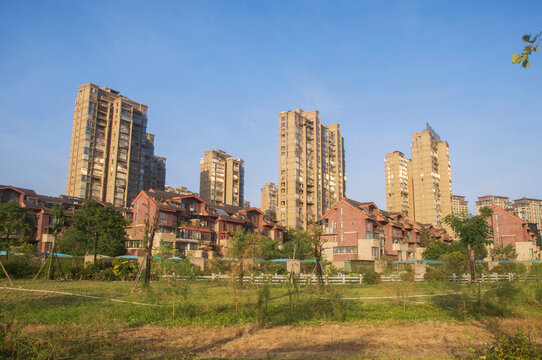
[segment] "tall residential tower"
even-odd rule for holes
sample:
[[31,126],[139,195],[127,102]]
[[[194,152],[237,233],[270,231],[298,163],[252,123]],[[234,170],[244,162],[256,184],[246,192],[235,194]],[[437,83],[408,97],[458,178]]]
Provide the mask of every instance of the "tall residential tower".
[[299,108],[294,111],[284,111],[279,114],[279,200],[278,219],[282,224],[290,227],[306,229],[321,218],[324,213],[345,196],[345,169],[343,139],[338,124],[323,126],[317,110],[305,112]]
[[239,206],[243,206],[244,202],[244,160],[232,157],[221,150],[210,150],[204,152],[204,156],[200,162],[200,197],[206,201],[215,204],[223,204]]
[[408,218],[412,221],[440,226],[443,218],[452,213],[452,186],[450,160],[448,143],[441,140],[437,133],[426,123],[425,130],[412,134],[411,153],[412,159],[406,159],[402,153],[394,152],[387,154],[385,160],[387,210],[391,212],[400,212],[404,214],[408,207]]
[[140,191],[153,187],[162,190],[165,182],[165,158],[154,156],[154,135],[147,133],[147,106],[131,100],[123,96],[117,91],[90,83],[79,87],[75,105],[66,193],[71,196],[102,201],[127,208]]
[[269,182],[265,183],[261,190],[261,200],[260,209],[265,215],[270,216],[276,220],[278,201],[278,187],[273,183]]

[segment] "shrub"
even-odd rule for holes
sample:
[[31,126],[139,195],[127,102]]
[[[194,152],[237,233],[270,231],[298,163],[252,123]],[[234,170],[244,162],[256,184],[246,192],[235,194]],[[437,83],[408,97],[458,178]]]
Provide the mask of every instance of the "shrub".
[[362,282],[367,285],[372,285],[376,284],[380,282],[380,274],[374,271],[369,271],[365,273],[364,272]]
[[441,282],[448,281],[448,276],[449,278],[448,272],[446,269],[440,266],[436,267],[430,266],[432,267],[427,267],[426,272],[424,276],[424,280],[429,281],[436,281]]
[[115,271],[113,268],[109,267],[101,271],[100,276],[100,280],[107,281],[112,281],[117,280],[117,274],[116,276]]
[[[38,271],[41,266],[40,262],[29,256],[19,256],[11,255],[9,260],[2,262],[4,267],[11,278],[32,278]],[[0,271],[0,278],[6,277],[2,270]]]
[[497,273],[500,274],[505,274],[512,273],[520,275],[520,274],[524,274],[528,271],[524,264],[520,263],[515,263],[511,262],[513,263],[501,263],[492,269],[491,272]]
[[506,335],[502,335],[494,337],[490,346],[482,351],[479,358],[489,360],[512,359],[520,359],[524,360],[537,359],[542,359],[542,348],[536,346],[526,334],[520,332],[517,334],[512,336]]
[[[126,259],[122,258],[116,258],[113,262],[113,270],[112,270],[115,276],[121,278],[124,282],[124,280],[137,272],[137,268],[135,264]],[[109,268],[104,270],[104,271],[109,269],[111,268]]]

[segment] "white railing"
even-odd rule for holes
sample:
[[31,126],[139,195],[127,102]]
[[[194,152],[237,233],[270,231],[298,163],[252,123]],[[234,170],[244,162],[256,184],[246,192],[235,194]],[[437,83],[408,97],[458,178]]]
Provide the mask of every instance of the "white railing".
[[[270,275],[245,275],[242,282],[257,284],[280,284],[291,281],[289,275],[268,274]],[[335,276],[323,275],[323,283],[328,284],[344,285],[349,284],[363,284],[363,275],[355,276],[348,276],[344,274],[340,274]],[[477,279],[483,281],[499,281],[528,280],[541,279],[535,275],[520,275],[511,273],[507,274],[494,274],[488,275],[483,275]],[[163,278],[170,278],[174,277],[179,281],[192,279],[201,281],[225,279],[231,279],[231,276],[226,274],[214,274],[203,276],[183,276],[172,274],[174,275],[162,275]],[[298,275],[298,281],[303,284],[310,282],[314,284],[318,281],[316,275],[304,274]],[[449,282],[470,282],[470,274],[454,275],[449,277]],[[386,282],[392,282],[403,281],[398,273],[390,276],[381,276],[379,281]],[[424,281],[423,275],[415,275],[413,281]]]

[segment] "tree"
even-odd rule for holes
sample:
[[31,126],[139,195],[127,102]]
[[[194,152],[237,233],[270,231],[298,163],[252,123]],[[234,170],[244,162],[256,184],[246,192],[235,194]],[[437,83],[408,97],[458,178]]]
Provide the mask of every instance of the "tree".
[[229,251],[230,257],[237,258],[237,262],[238,266],[237,268],[240,282],[242,283],[243,280],[244,264],[247,259],[251,259],[255,257],[258,253],[259,249],[258,248],[259,239],[254,233],[247,231],[238,231],[233,235],[232,242],[232,246]]
[[52,264],[55,251],[56,243],[56,239],[62,231],[64,231],[67,225],[67,220],[64,213],[64,208],[60,204],[55,204],[50,210],[49,214],[53,220],[52,228],[53,236],[54,234],[53,243],[51,249],[50,248],[49,265],[47,271],[47,279],[50,279],[51,269]]
[[427,260],[440,260],[441,256],[447,254],[448,252],[448,245],[444,243],[440,242],[437,242],[427,247],[425,251],[423,252],[422,257]]
[[8,255],[10,246],[20,243],[27,236],[31,235],[35,230],[34,219],[26,212],[28,211],[15,202],[12,201],[4,203],[0,203],[0,249],[6,249],[6,258]]
[[122,255],[125,251],[124,239],[127,222],[120,213],[108,207],[103,206],[95,201],[88,201],[79,209],[74,214],[72,218],[72,225],[64,231],[58,240],[58,249],[72,255],[84,255],[87,253],[94,253],[94,263],[98,253],[105,255],[112,256]]
[[311,246],[311,242],[309,238],[309,234],[305,231],[297,229],[292,228],[288,228],[284,236],[283,252],[283,256],[290,259],[309,260],[314,259],[313,252]]
[[533,37],[535,38],[531,38],[531,34],[525,35],[521,38],[525,42],[529,44],[524,47],[522,55],[515,53],[512,57],[512,63],[521,63],[523,68],[526,68],[530,66],[530,62],[529,57],[533,52],[540,50],[540,45],[542,41],[542,32],[540,32]]
[[492,257],[497,260],[514,260],[516,259],[518,255],[514,248],[512,244],[510,244],[505,247],[501,247],[503,246],[493,248],[491,252]]
[[258,241],[258,257],[267,260],[281,258],[281,253],[278,242],[270,239],[266,237],[260,237]]
[[323,265],[322,267],[323,247],[325,241],[322,237],[323,229],[317,225],[313,225],[308,233],[308,237],[313,253],[316,263],[315,268],[317,276],[317,287],[319,291],[323,291]]
[[492,214],[494,212],[488,207],[484,207],[480,209],[480,214],[475,216],[469,214],[466,216],[459,216],[451,214],[444,218],[444,222],[449,225],[458,237],[460,242],[466,247],[466,251],[469,261],[471,278],[471,282],[475,280],[475,260],[481,256],[482,248],[485,248],[491,242],[492,228],[487,220]]

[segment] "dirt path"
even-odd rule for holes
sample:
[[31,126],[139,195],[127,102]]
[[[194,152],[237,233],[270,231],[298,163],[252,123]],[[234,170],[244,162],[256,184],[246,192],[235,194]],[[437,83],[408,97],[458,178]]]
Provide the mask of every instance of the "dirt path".
[[496,326],[508,333],[514,333],[520,329],[529,333],[536,339],[542,339],[542,320],[509,319],[489,322],[450,322],[421,322],[410,324],[395,324],[387,323],[380,326],[370,325],[335,325],[308,327],[281,327],[267,328],[258,326],[214,328],[167,328],[147,326],[127,330],[121,333],[118,341],[133,345],[142,350],[141,357],[169,357],[256,358],[289,358],[293,359],[306,358],[368,357],[389,358],[451,358],[469,354],[469,347],[487,343],[491,336],[491,330]]

